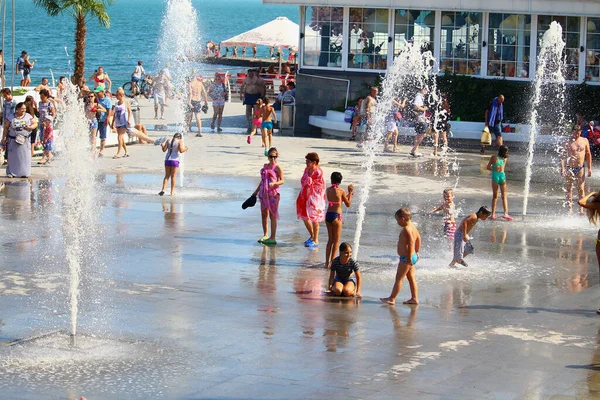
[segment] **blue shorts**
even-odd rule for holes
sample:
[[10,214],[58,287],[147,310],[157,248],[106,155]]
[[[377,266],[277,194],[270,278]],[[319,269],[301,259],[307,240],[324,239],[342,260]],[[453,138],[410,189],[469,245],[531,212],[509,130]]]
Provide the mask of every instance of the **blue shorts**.
[[351,276],[347,279],[341,279],[336,275],[334,279],[334,283],[339,282],[343,284],[341,285],[344,285],[349,282],[353,282],[356,287],[357,285],[356,278],[353,276]]
[[131,82],[135,82],[136,83],[140,81],[140,78],[139,78],[132,76],[131,78]]
[[98,120],[94,118],[95,119],[90,120],[89,123],[89,127],[90,131],[93,130],[97,130],[98,128]]
[[502,137],[502,125],[499,123],[498,123],[492,127],[491,132],[492,133],[494,134],[496,138],[501,137]]
[[43,143],[44,151],[53,151],[53,140],[50,140]]
[[262,124],[262,129],[272,130],[273,128],[273,122],[271,121],[263,121]]
[[102,140],[106,140],[107,136],[107,128],[108,128],[103,121],[99,121],[98,124],[98,128],[99,138]]
[[[418,255],[415,253],[414,252],[411,258],[411,263],[412,265],[416,265],[419,259]],[[399,259],[400,263],[407,264],[408,266],[408,256],[404,255],[403,256],[399,256]]]

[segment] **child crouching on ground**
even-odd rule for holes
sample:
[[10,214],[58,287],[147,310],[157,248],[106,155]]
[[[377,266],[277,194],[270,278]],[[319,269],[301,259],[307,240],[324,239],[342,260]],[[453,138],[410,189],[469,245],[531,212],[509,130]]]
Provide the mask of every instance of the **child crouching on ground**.
[[[356,297],[362,297],[361,290],[362,282],[358,263],[351,258],[352,252],[352,248],[350,244],[344,241],[340,246],[339,249],[340,256],[336,257],[331,264],[329,282],[329,289],[334,295],[339,296],[350,297],[356,295]],[[351,276],[354,271],[355,277]]]
[[463,260],[466,256],[473,253],[473,247],[471,243],[469,234],[475,225],[480,220],[486,220],[491,214],[490,210],[487,207],[483,206],[475,213],[473,213],[464,218],[457,229],[454,240],[454,258],[448,267],[454,268],[456,263],[460,264],[466,267],[469,265]]
[[421,245],[421,239],[418,231],[411,221],[411,212],[406,208],[401,208],[395,214],[395,218],[399,226],[403,228],[399,236],[397,250],[399,257],[399,261],[394,285],[390,296],[386,298],[380,298],[381,301],[390,305],[395,305],[395,300],[401,290],[404,277],[406,277],[409,283],[411,294],[411,298],[402,304],[418,304],[418,288],[415,273],[416,273],[415,266],[419,259],[419,253]]

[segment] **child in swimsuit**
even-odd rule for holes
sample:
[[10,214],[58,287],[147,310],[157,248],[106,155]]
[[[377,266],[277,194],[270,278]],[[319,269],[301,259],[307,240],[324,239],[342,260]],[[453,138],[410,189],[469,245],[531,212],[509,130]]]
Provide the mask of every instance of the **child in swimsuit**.
[[[270,104],[270,100],[267,98],[264,99],[264,104],[261,111],[262,122],[261,129],[263,146],[265,147],[265,155],[267,155],[267,149],[272,148],[273,134],[273,123],[278,121],[274,109]],[[267,138],[268,140],[268,147],[267,144]]]
[[399,259],[395,282],[390,296],[386,298],[380,298],[381,301],[390,305],[395,305],[395,300],[401,290],[404,277],[406,277],[410,286],[411,298],[402,304],[418,305],[418,287],[416,281],[416,268],[415,266],[419,259],[419,253],[421,245],[421,240],[419,232],[412,222],[410,211],[406,208],[400,208],[395,214],[395,218],[399,226],[403,228],[399,236],[397,248]]
[[[340,256],[333,259],[330,269],[329,286],[331,293],[337,296],[352,297],[350,296],[362,297],[361,290],[362,282],[358,263],[351,258],[352,252],[352,248],[350,244],[344,241],[339,247]],[[351,276],[354,271],[355,277]]]
[[[284,183],[284,175],[281,168],[277,163],[278,151],[275,147],[268,149],[268,155],[269,163],[265,164],[261,170],[261,180],[253,195],[259,197],[261,205],[261,213],[263,232],[263,237],[258,240],[259,243],[266,245],[277,245],[276,239],[277,221],[279,217],[278,209],[280,197],[280,191],[279,187]],[[271,235],[268,234],[268,217],[271,221]]]
[[492,182],[493,196],[491,210],[491,219],[493,220],[497,219],[495,212],[496,212],[496,205],[498,197],[498,188],[500,188],[504,211],[503,219],[507,221],[512,221],[513,219],[508,213],[507,190],[505,170],[507,162],[508,152],[508,147],[503,145],[499,147],[498,154],[497,156],[491,156],[486,169],[492,172]]
[[454,257],[449,267],[454,268],[457,263],[466,267],[469,265],[463,260],[466,256],[473,253],[473,247],[470,241],[471,238],[469,234],[479,220],[485,220],[490,216],[491,212],[483,205],[476,213],[473,213],[464,218],[457,229],[454,240]]
[[338,245],[340,241],[342,228],[342,203],[350,208],[353,195],[353,184],[348,185],[348,195],[344,189],[339,187],[343,178],[341,173],[337,172],[333,172],[331,176],[332,186],[326,190],[326,198],[328,201],[328,208],[325,218],[328,235],[328,240],[326,250],[326,259],[325,266],[329,268],[333,259],[335,258]]
[[[253,111],[252,130],[247,138],[247,143],[251,145],[252,138],[256,133],[256,129],[261,129],[262,123],[262,113],[263,101],[260,99],[258,99],[253,107]],[[264,141],[262,147],[265,147]]]
[[456,225],[455,218],[456,210],[455,205],[453,201],[453,189],[448,188],[443,191],[444,202],[438,207],[431,211],[432,214],[439,211],[443,211],[444,229],[444,234],[446,238],[450,239],[454,239],[454,235],[456,230]]

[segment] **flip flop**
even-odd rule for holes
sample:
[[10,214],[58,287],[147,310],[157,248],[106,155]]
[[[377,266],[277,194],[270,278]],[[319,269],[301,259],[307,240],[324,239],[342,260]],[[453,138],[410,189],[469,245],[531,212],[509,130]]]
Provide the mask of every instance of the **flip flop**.
[[267,237],[263,237],[257,240],[258,243],[264,243],[262,242],[268,239]]
[[502,216],[503,219],[507,221],[513,221],[513,217],[509,216],[510,215],[508,215]]
[[275,245],[278,243],[274,240],[273,240],[265,239],[267,240],[263,240],[261,243],[265,245]]
[[497,220],[497,216],[490,216],[490,219],[493,220]]
[[118,159],[122,157],[120,156],[115,155],[114,157],[113,155],[113,159]]

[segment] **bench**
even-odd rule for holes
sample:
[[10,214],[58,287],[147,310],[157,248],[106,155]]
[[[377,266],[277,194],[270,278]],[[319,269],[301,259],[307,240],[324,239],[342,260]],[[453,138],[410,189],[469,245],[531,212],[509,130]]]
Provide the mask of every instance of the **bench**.
[[[344,121],[345,114],[343,112],[328,110],[325,116],[313,115],[309,116],[309,125],[320,128],[322,133],[331,136],[347,139],[351,138],[350,123]],[[451,130],[453,134],[452,139],[458,139],[480,141],[481,135],[484,126],[483,122],[451,121]],[[530,126],[525,124],[512,124],[511,127],[515,128],[515,132],[509,132],[503,133],[503,138],[505,142],[527,143],[529,140]],[[536,144],[555,144],[558,138],[550,134],[538,134],[536,137]],[[413,127],[403,121],[398,124],[399,128],[399,135],[404,136],[414,136],[415,132]],[[493,134],[491,139],[494,140]]]

